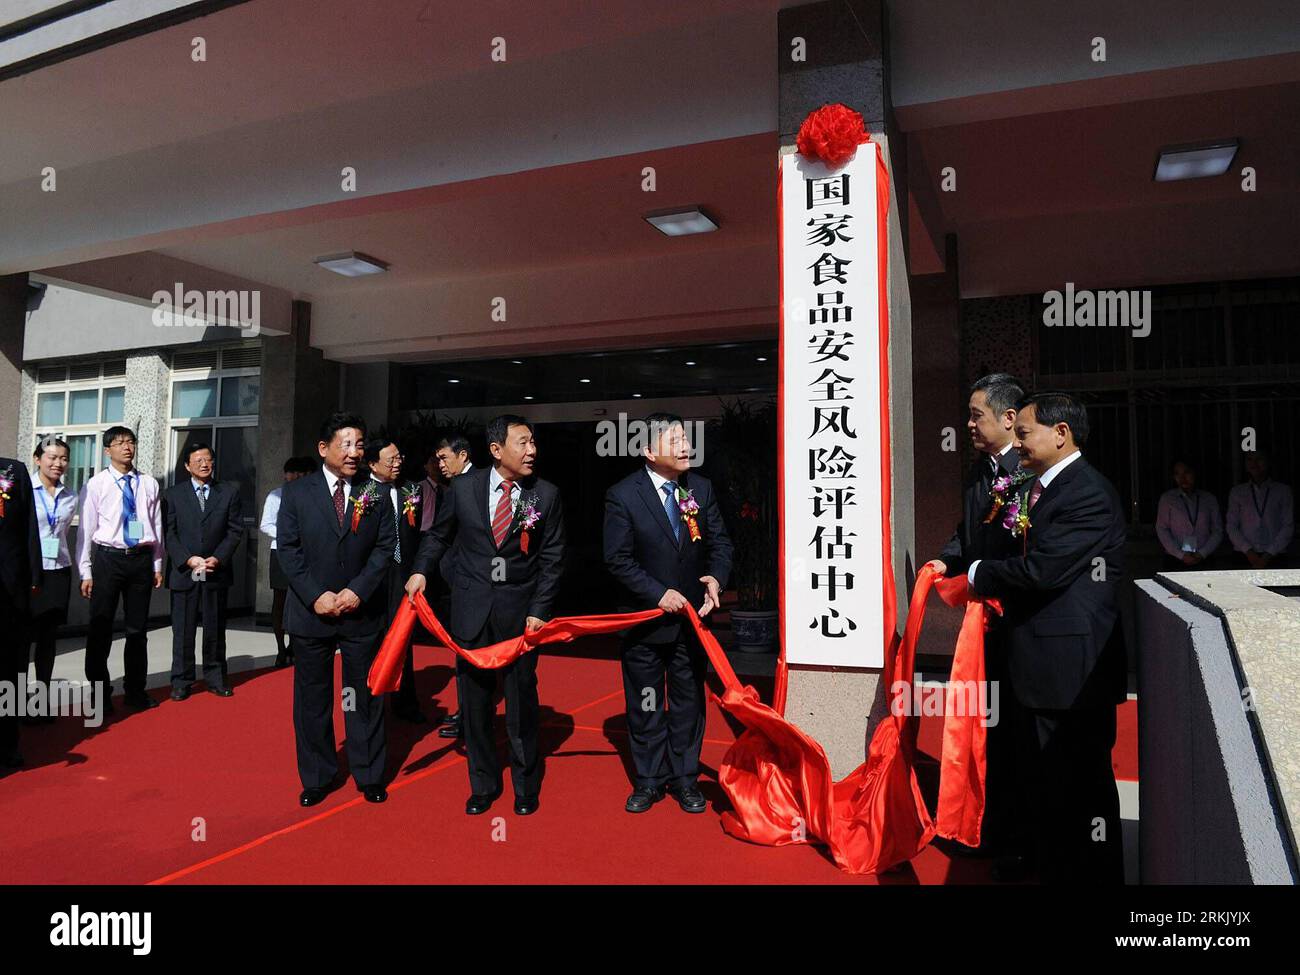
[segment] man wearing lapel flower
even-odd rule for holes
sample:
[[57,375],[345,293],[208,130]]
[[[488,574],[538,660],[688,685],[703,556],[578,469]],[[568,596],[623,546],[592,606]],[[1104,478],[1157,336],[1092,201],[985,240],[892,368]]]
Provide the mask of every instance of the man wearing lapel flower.
[[1118,798],[1111,760],[1116,731],[1116,706],[1126,698],[1126,672],[1122,633],[1116,627],[1126,531],[1120,498],[1111,483],[1082,457],[1089,420],[1083,403],[1068,393],[1042,392],[1020,401],[1015,424],[1016,446],[1024,466],[1039,475],[1027,494],[1019,527],[1023,554],[973,561],[967,577],[976,595],[998,598],[1003,606],[1007,677],[1016,702],[1014,735],[1025,835],[1035,841],[1039,879],[1046,883],[1123,883],[1122,839]]
[[731,568],[732,549],[710,481],[689,471],[692,449],[680,416],[656,412],[645,419],[650,441],[643,451],[643,466],[607,490],[604,526],[604,555],[607,568],[628,594],[619,611],[634,611],[657,607],[672,615],[633,628],[625,633],[622,658],[627,721],[635,775],[634,790],[625,803],[627,813],[646,812],[669,791],[685,812],[703,813],[707,804],[697,785],[705,721],[704,698],[705,655],[680,611],[689,601],[703,618],[717,608]]
[[[560,586],[565,539],[562,508],[557,486],[534,475],[537,448],[531,423],[519,415],[501,415],[489,422],[486,433],[494,465],[456,476],[446,490],[433,524],[420,545],[406,589],[410,596],[426,591],[427,579],[444,557],[452,559],[449,633],[465,649],[481,648],[540,629],[550,616]],[[501,668],[506,702],[506,719],[516,815],[530,815],[538,809],[542,769],[538,743],[539,721],[536,650]],[[468,815],[484,814],[501,791],[501,776],[493,735],[497,671],[477,668],[457,658],[458,685],[471,791],[465,810]]]
[[277,554],[289,584],[284,623],[294,642],[294,724],[302,806],[312,806],[324,800],[338,770],[333,725],[333,659],[336,649],[342,655],[343,703],[348,761],[355,784],[369,802],[382,802],[388,797],[382,782],[387,764],[383,704],[368,691],[368,672],[378,647],[386,606],[386,581],[396,544],[395,519],[376,485],[362,467],[366,433],[364,420],[352,414],[334,413],[323,423],[317,447],[323,467],[284,486],[277,521]]
[[[1002,525],[1004,510],[1013,490],[1023,493],[1023,484],[1034,475],[1020,465],[1020,454],[1014,449],[1016,405],[1025,395],[1020,381],[1005,373],[993,373],[977,380],[969,391],[967,429],[977,456],[962,495],[962,520],[938,557],[929,564],[946,576],[964,574],[975,559],[1003,557],[1021,553],[1021,543]],[[1020,846],[1014,833],[1015,765],[1006,709],[987,730],[986,803],[980,848],[985,853],[1015,857]],[[986,680],[999,686],[1005,679],[1005,652],[1000,641],[1000,618],[993,614],[985,641]],[[1015,705],[1000,695],[997,699],[1007,709]]]

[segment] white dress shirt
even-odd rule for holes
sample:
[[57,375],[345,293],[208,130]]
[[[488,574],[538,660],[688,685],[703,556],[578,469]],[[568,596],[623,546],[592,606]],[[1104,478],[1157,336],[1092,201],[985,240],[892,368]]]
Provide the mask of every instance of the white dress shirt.
[[1228,534],[1236,551],[1244,553],[1252,550],[1275,555],[1286,551],[1294,534],[1294,514],[1292,494],[1289,486],[1267,479],[1259,484],[1249,482],[1235,486],[1230,490],[1226,522]]
[[157,480],[134,469],[124,476],[110,465],[93,476],[82,489],[80,500],[81,515],[78,554],[79,571],[83,580],[91,579],[93,544],[125,549],[122,520],[124,497],[120,482],[130,479],[136,502],[137,519],[140,523],[141,537],[136,546],[149,545],[153,548],[153,567],[155,573],[162,572],[165,549]]
[[270,547],[273,552],[276,548],[277,521],[281,502],[282,487],[277,487],[269,493],[264,503],[259,526],[259,531],[270,539]]
[[1206,558],[1217,549],[1223,538],[1223,526],[1217,501],[1209,492],[1197,488],[1189,495],[1176,488],[1165,492],[1159,500],[1156,521],[1156,533],[1162,548],[1170,557],[1181,560],[1184,554],[1199,554]]
[[[77,495],[63,483],[59,484],[52,498],[40,478],[39,470],[31,473],[33,497],[43,556],[42,565],[46,571],[71,567],[72,562],[68,539],[68,531],[77,509]],[[44,553],[50,539],[57,540],[58,554],[54,557],[45,557]]]
[[341,478],[333,473],[326,465],[322,465],[322,471],[326,479],[329,494],[332,499],[336,491],[336,485],[341,480],[344,486],[345,516],[346,514],[346,504],[351,495],[351,481],[345,478]]
[[[1041,486],[1039,489],[1040,497],[1059,473],[1077,459],[1082,456],[1080,450],[1075,450],[1073,453],[1059,461],[1038,477],[1037,482]],[[968,570],[968,582],[973,586],[977,568],[982,560],[974,560]]]

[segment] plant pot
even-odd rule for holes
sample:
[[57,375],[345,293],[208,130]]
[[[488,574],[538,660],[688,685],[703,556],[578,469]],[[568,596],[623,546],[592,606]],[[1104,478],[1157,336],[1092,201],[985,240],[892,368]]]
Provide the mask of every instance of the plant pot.
[[736,649],[742,652],[759,653],[769,653],[776,652],[778,645],[778,611],[744,611],[732,609],[730,615],[733,643]]

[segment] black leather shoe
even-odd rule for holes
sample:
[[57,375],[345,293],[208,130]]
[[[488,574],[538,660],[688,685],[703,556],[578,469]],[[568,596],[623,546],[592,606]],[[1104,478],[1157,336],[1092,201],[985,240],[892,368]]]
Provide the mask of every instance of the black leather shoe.
[[232,689],[225,687],[209,687],[208,692],[220,697],[227,698],[232,697],[234,693]]
[[690,813],[704,813],[707,808],[707,801],[696,785],[686,787],[670,791],[683,811]]
[[472,794],[467,801],[465,809],[467,815],[479,815],[488,811],[496,797],[495,795]]
[[538,796],[517,796],[514,803],[514,814],[521,816],[525,816],[530,815],[537,811],[539,804]]
[[663,788],[637,787],[628,798],[625,805],[625,810],[629,813],[641,813],[649,811],[653,805],[664,798]]
[[383,803],[388,797],[388,793],[382,785],[376,784],[358,788],[363,794],[366,801],[372,803]]
[[415,724],[422,724],[427,723],[427,718],[417,706],[395,706],[393,710],[394,715],[404,721]]
[[300,805],[303,807],[310,807],[320,803],[327,797],[327,790],[323,788],[305,788],[300,795]]
[[439,737],[450,739],[456,739],[462,737],[462,729],[461,714],[457,712],[446,719],[438,732]]
[[124,703],[130,708],[141,711],[159,707],[158,703],[145,693],[127,695],[124,699]]
[[173,687],[170,694],[171,701],[183,701],[189,698],[192,690],[188,687]]

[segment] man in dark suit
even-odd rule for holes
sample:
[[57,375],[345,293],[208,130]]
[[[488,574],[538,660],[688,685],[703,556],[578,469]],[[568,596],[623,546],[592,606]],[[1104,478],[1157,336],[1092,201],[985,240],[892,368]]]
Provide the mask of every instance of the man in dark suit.
[[[406,595],[404,589],[422,534],[420,528],[424,496],[418,485],[402,480],[400,474],[404,459],[398,446],[391,438],[377,437],[371,439],[366,446],[365,461],[385,503],[385,512],[394,520],[397,541],[393,557],[387,568],[385,584],[386,608],[383,627],[386,631]],[[400,689],[389,696],[392,700],[394,714],[411,723],[424,724],[426,720],[419,706],[416,688],[412,644],[408,641]]]
[[[710,481],[689,471],[691,448],[681,417],[663,412],[647,417],[648,444],[643,450],[644,466],[610,488],[605,496],[604,555],[607,568],[627,593],[622,612],[658,607],[675,615],[689,601],[703,618],[718,607],[730,572],[733,551]],[[622,663],[628,729],[635,774],[634,790],[624,806],[629,813],[646,812],[670,790],[683,810],[702,814],[707,804],[697,785],[705,721],[704,678],[707,660],[686,618],[670,615],[628,630],[623,642]]]
[[[463,433],[450,433],[439,441],[433,460],[441,477],[448,483],[455,478],[472,470],[473,465],[470,459],[470,442]],[[449,599],[451,583],[454,573],[454,564],[450,558],[444,558],[440,566],[442,581],[437,587],[438,594],[437,611],[445,616],[449,610]],[[438,733],[440,737],[454,739],[464,737],[459,707],[446,718]],[[458,673],[456,681],[458,702],[460,698],[461,680]],[[445,488],[438,491],[439,498],[445,492]],[[431,519],[425,528],[431,527]],[[429,481],[434,479],[431,471]]]
[[[1025,394],[1020,382],[1007,373],[985,375],[971,386],[968,404],[967,429],[977,455],[962,495],[962,520],[940,554],[931,564],[946,576],[964,574],[975,559],[1008,557],[1019,552],[1020,544],[1002,524],[1001,514],[987,522],[993,502],[991,487],[998,478],[1030,478],[1033,473],[1020,467],[1020,454],[1013,449],[1016,406]],[[998,696],[1004,712],[987,729],[986,803],[980,850],[1009,859],[998,865],[999,872],[1011,875],[1019,868],[1023,845],[1015,835],[1016,777],[1010,715],[1015,703],[1009,696]],[[993,615],[985,642],[986,680],[1000,687],[1005,678],[1005,652],[1000,640],[1000,618]]]
[[277,553],[289,584],[285,623],[295,646],[294,719],[298,767],[303,789],[299,803],[309,807],[323,800],[337,771],[333,723],[333,659],[336,649],[342,654],[343,703],[348,761],[356,786],[369,802],[384,802],[386,753],[383,706],[369,691],[366,678],[378,646],[387,603],[386,578],[396,545],[395,525],[380,492],[362,468],[365,443],[365,422],[354,414],[334,413],[323,423],[317,448],[324,465],[319,470],[284,486],[277,523]]
[[1025,466],[1039,475],[1024,497],[1029,525],[1020,539],[1023,555],[973,561],[967,573],[972,589],[981,596],[998,598],[1003,604],[1007,676],[1018,706],[1014,730],[1023,796],[1020,811],[1036,841],[1039,879],[1050,883],[1123,883],[1123,860],[1119,802],[1110,758],[1116,736],[1116,705],[1126,698],[1126,667],[1121,633],[1117,628],[1117,591],[1122,577],[1126,525],[1116,489],[1080,453],[1089,433],[1085,406],[1069,394],[1046,391],[1020,401],[1015,427],[1016,445]]
[[[0,639],[0,681],[13,682],[15,705],[24,685],[18,682],[19,674],[27,675],[30,599],[33,588],[39,585],[43,565],[30,476],[24,463],[0,456],[0,619],[5,620]],[[19,716],[15,713],[0,716],[0,771],[22,766],[22,758],[19,749]]]
[[[486,433],[494,466],[455,476],[446,492],[433,525],[421,543],[407,590],[411,595],[426,590],[427,578],[445,556],[456,560],[448,632],[465,649],[481,648],[541,628],[550,615],[560,583],[565,540],[562,507],[556,486],[533,475],[537,452],[532,425],[522,416],[502,415],[489,422]],[[516,815],[528,815],[537,810],[542,771],[538,740],[539,726],[536,651],[525,654],[502,670]],[[477,668],[458,658],[460,704],[471,786],[466,812],[472,816],[486,812],[502,789],[493,733],[496,671]]]
[[197,443],[187,446],[183,464],[189,476],[166,491],[162,497],[166,549],[172,566],[169,578],[173,640],[171,700],[182,701],[189,697],[195,677],[195,638],[200,609],[203,617],[203,672],[208,691],[224,698],[234,695],[225,680],[227,598],[233,581],[233,557],[244,531],[239,485],[213,480],[215,454],[207,443]]

